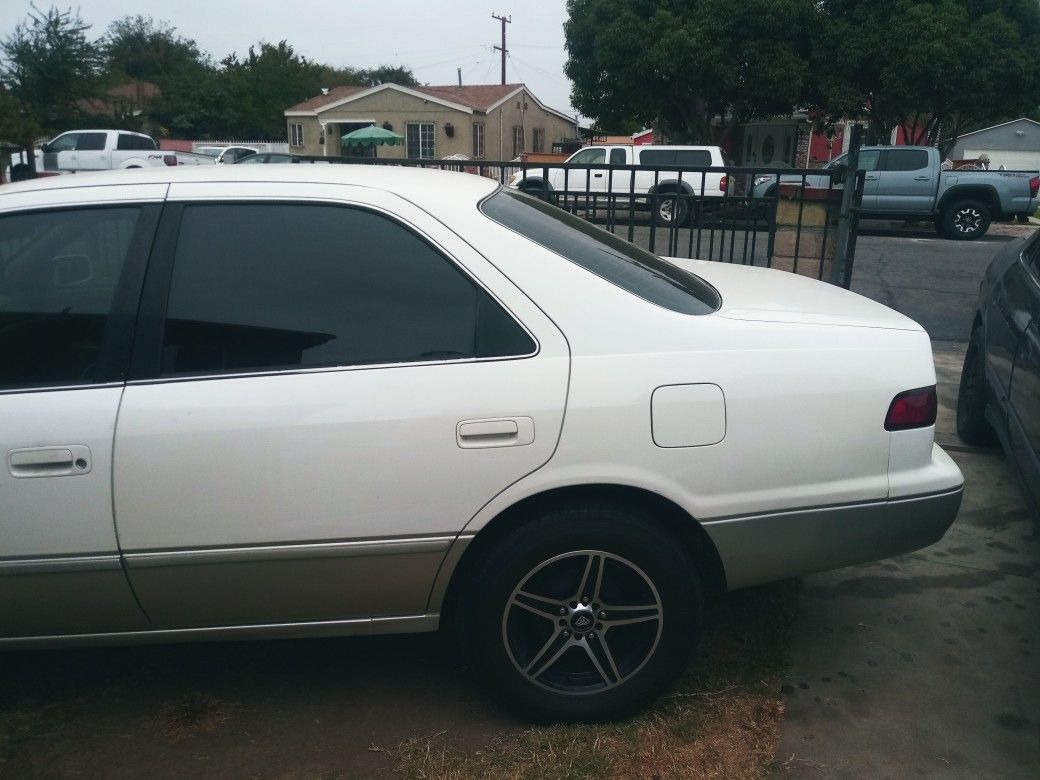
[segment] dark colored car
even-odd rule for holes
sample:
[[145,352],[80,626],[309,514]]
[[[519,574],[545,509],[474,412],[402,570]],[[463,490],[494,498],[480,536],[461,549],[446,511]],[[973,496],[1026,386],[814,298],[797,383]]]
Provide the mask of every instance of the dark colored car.
[[305,157],[284,153],[270,153],[265,152],[252,154],[237,160],[235,164],[319,164],[327,161],[320,158],[313,158]]
[[957,417],[958,435],[969,444],[1000,443],[1019,473],[1029,502],[1035,513],[1040,505],[1040,234],[1039,230],[1031,238],[1009,244],[992,261],[981,284],[979,300],[961,378]]

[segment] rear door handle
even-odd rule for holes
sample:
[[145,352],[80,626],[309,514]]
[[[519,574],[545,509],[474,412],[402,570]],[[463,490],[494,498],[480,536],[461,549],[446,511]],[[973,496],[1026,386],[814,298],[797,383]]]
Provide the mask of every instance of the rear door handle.
[[534,441],[534,420],[529,417],[512,417],[508,418],[497,418],[465,420],[458,423],[456,435],[458,447],[466,449],[473,448],[489,448],[522,446],[530,444]]
[[52,447],[24,448],[10,450],[7,454],[7,462],[9,473],[16,478],[32,478],[80,475],[89,473],[92,469],[92,465],[89,448],[82,445],[64,445]]

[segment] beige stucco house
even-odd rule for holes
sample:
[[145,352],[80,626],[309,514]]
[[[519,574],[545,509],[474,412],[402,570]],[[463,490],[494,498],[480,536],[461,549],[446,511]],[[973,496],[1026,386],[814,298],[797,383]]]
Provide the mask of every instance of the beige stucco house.
[[406,137],[405,145],[378,147],[378,157],[436,159],[459,155],[469,158],[511,160],[522,152],[549,152],[554,142],[577,138],[576,119],[545,105],[522,84],[408,87],[387,83],[373,87],[337,87],[285,110],[287,133],[292,153],[334,156],[361,152],[341,148],[340,136],[364,126],[377,125]]

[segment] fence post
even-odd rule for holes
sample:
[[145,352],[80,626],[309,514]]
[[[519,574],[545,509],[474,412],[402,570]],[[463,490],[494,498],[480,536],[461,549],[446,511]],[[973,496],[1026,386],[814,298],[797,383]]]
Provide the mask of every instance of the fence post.
[[858,225],[859,208],[861,204],[862,190],[860,186],[861,179],[858,168],[858,159],[863,137],[863,127],[856,123],[852,128],[848,153],[848,165],[845,176],[836,237],[835,256],[830,282],[848,288],[851,284],[852,270]]

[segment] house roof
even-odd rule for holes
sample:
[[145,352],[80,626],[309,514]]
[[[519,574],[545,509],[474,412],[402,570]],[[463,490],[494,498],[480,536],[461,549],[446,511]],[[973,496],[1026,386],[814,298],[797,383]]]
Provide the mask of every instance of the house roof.
[[1023,122],[1027,122],[1036,125],[1040,125],[1040,123],[1027,117],[1020,117],[1022,118],[1015,119],[992,126],[983,128],[966,133],[961,134],[958,138],[958,141],[966,137],[991,130],[1008,125]]
[[[470,113],[474,111],[489,112],[526,88],[524,84],[459,85],[427,85],[408,87],[392,83],[386,83],[373,87],[344,86],[330,89],[328,94],[318,95],[286,109],[286,115],[317,114],[351,101],[387,89],[391,89],[415,96],[427,97],[438,103]],[[543,104],[528,89],[528,93],[540,108],[570,121],[574,119]]]

